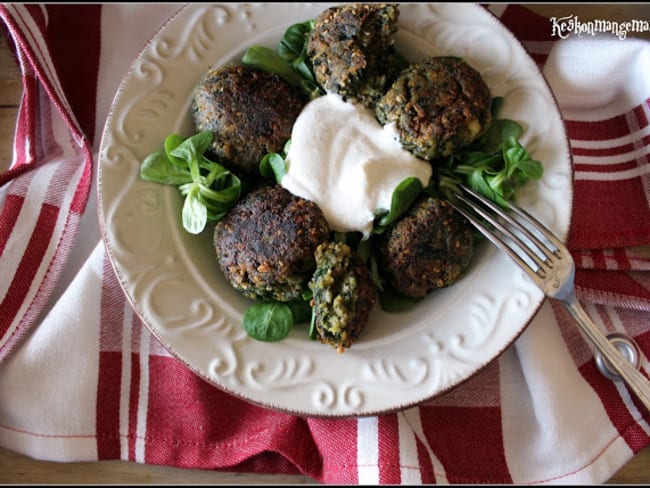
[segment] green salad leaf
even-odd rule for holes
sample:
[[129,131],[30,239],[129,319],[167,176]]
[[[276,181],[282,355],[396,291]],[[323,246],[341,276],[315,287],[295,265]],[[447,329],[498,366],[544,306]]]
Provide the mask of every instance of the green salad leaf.
[[286,31],[275,50],[264,46],[255,45],[248,48],[242,59],[243,64],[252,67],[277,74],[291,84],[300,88],[312,99],[325,94],[315,80],[310,60],[306,53],[308,36],[314,25],[313,19],[291,25]]
[[415,177],[407,177],[396,186],[391,196],[391,205],[389,210],[379,209],[375,211],[376,220],[372,232],[378,234],[383,232],[389,225],[395,221],[410,207],[413,202],[420,194],[424,188],[419,178]]
[[286,173],[286,166],[285,159],[279,153],[267,153],[262,159],[260,163],[259,170],[262,177],[268,179],[274,179],[279,185],[283,177]]
[[526,149],[519,140],[524,132],[523,126],[516,121],[498,118],[498,111],[503,101],[503,97],[494,97],[492,105],[493,121],[487,132],[468,149],[453,155],[433,168],[438,178],[439,191],[445,198],[452,198],[459,184],[465,184],[502,206],[508,208],[508,202],[514,199],[516,190],[532,179],[540,179],[543,175],[543,165],[540,161],[532,159]]
[[243,317],[243,326],[248,335],[258,340],[268,342],[274,342],[284,339],[290,332],[293,326],[293,315],[290,307],[286,303],[272,301],[268,302],[259,302],[252,305],[247,308]]
[[302,89],[303,79],[293,68],[289,63],[285,60],[273,49],[263,46],[256,45],[248,48],[242,59],[243,64],[255,67],[259,69],[277,74],[293,85],[300,86]]
[[261,176],[266,179],[275,179],[277,184],[281,184],[282,178],[286,174],[287,168],[286,157],[289,151],[291,140],[289,139],[285,144],[282,153],[267,153],[260,162],[259,169]]
[[140,166],[140,175],[143,180],[163,184],[177,186],[181,194],[185,197],[181,213],[182,223],[185,230],[192,234],[198,234],[203,231],[207,223],[221,220],[238,199],[241,193],[241,182],[239,178],[222,165],[209,159],[205,155],[213,139],[213,132],[203,131],[186,138],[176,134],[169,135],[165,140],[162,149],[146,156]]
[[282,302],[271,300],[252,304],[246,310],[243,317],[243,326],[248,335],[258,340],[268,342],[274,342],[284,339],[291,331],[294,325],[303,322],[311,320],[312,314],[311,307],[308,300],[297,300],[289,302]]
[[306,51],[307,44],[306,40],[308,36],[313,29],[315,21],[312,19],[306,21],[293,24],[286,31],[277,48],[278,54],[287,61],[292,62],[299,60],[303,61],[307,58]]

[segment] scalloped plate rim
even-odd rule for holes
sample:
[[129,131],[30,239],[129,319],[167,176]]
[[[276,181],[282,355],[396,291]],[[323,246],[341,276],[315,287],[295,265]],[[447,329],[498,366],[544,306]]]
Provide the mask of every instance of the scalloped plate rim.
[[[517,308],[522,318],[509,326],[505,334],[499,330],[502,336],[497,344],[491,344],[487,333],[479,332],[480,320],[475,321],[478,325],[469,331],[461,328],[458,334],[451,334],[442,341],[437,342],[437,333],[419,318],[420,331],[411,331],[400,337],[395,347],[406,343],[410,348],[414,335],[417,342],[429,341],[418,353],[425,357],[424,362],[428,362],[424,376],[415,378],[421,382],[412,384],[404,372],[409,372],[415,375],[423,372],[423,366],[418,358],[411,360],[405,356],[406,350],[398,351],[398,358],[391,364],[369,352],[371,346],[355,345],[343,355],[337,355],[325,345],[316,345],[323,350],[313,349],[313,344],[303,344],[300,338],[294,334],[289,342],[289,346],[281,344],[267,345],[268,349],[260,349],[260,344],[254,344],[251,350],[257,352],[263,350],[275,357],[274,364],[259,362],[244,345],[239,350],[234,346],[252,342],[249,338],[242,337],[242,331],[226,317],[221,317],[217,320],[204,320],[196,330],[185,331],[182,326],[186,323],[179,319],[177,324],[171,319],[166,318],[163,323],[153,318],[155,307],[167,307],[166,299],[171,292],[165,288],[174,288],[176,281],[206,281],[204,276],[193,276],[189,273],[174,275],[173,270],[181,269],[184,258],[175,254],[186,254],[185,250],[181,253],[175,253],[172,244],[166,243],[171,247],[163,249],[165,255],[156,266],[158,272],[169,268],[172,277],[155,284],[158,288],[150,283],[142,283],[143,277],[132,270],[140,263],[128,260],[123,250],[128,247],[122,244],[131,237],[123,235],[122,226],[128,228],[132,224],[128,219],[135,219],[137,226],[147,226],[144,216],[148,212],[159,213],[163,205],[167,208],[174,199],[169,187],[165,189],[157,188],[137,182],[131,182],[131,186],[118,189],[113,172],[123,171],[127,175],[134,175],[137,159],[134,154],[125,154],[137,146],[137,142],[128,141],[129,137],[138,138],[128,131],[126,125],[135,119],[132,108],[138,106],[141,110],[145,104],[138,105],[137,98],[143,96],[142,90],[138,91],[138,75],[146,78],[147,74],[136,71],[148,63],[148,57],[160,61],[163,66],[169,61],[169,67],[175,63],[168,52],[156,52],[161,46],[155,44],[166,36],[173,36],[184,29],[183,22],[196,21],[198,28],[210,29],[206,26],[213,18],[218,27],[214,30],[229,29],[228,22],[241,23],[244,27],[253,25],[252,31],[259,29],[258,37],[264,34],[264,22],[269,24],[267,30],[272,29],[277,30],[282,23],[265,9],[265,5],[273,8],[277,15],[276,7],[281,4],[267,4],[261,6],[231,5],[222,11],[219,5],[211,7],[199,4],[184,6],[163,26],[147,45],[136,59],[122,81],[113,101],[102,136],[98,174],[98,208],[100,227],[110,261],[118,277],[119,282],[133,308],[144,324],[172,355],[181,361],[197,374],[216,386],[236,396],[258,405],[289,413],[316,416],[349,416],[368,415],[391,411],[399,410],[439,396],[471,378],[487,364],[505,351],[535,318],[537,311],[542,304],[544,297],[530,282],[526,282],[525,278],[516,276],[517,269],[493,249],[485,249],[480,253],[483,258],[480,264],[484,273],[492,269],[514,273],[512,289],[507,289],[516,297],[512,301],[502,298],[499,304],[504,310],[499,310],[499,314],[509,307]],[[552,114],[558,119],[553,121],[552,128],[558,131],[557,123],[561,126],[561,137],[557,136],[552,144],[554,151],[567,158],[563,161],[554,161],[552,166],[558,173],[555,177],[557,181],[550,178],[543,192],[553,192],[554,197],[561,195],[568,199],[568,208],[560,209],[553,206],[552,199],[543,193],[541,200],[546,200],[551,211],[558,214],[559,223],[554,222],[558,234],[566,238],[570,224],[569,220],[573,197],[570,179],[572,175],[571,157],[568,148],[568,142],[556,102],[543,76],[515,38],[490,12],[476,5],[454,6],[461,7],[471,14],[465,18],[463,22],[477,21],[479,28],[494,29],[506,39],[505,43],[516,55],[524,56],[525,72],[530,75],[535,88],[549,97]],[[312,362],[308,357],[313,354],[322,362],[334,363],[333,369],[339,368],[340,372],[348,372],[349,364],[354,364],[360,371],[360,378],[335,380],[330,376],[323,380],[324,373],[310,377],[311,369],[323,368],[316,360]],[[206,348],[197,339],[213,332],[232,347],[229,351],[225,351],[223,357],[197,357],[211,354],[201,350],[200,354],[191,348]],[[480,359],[472,361],[464,357],[463,341],[469,343],[478,337],[490,345],[490,352]],[[215,308],[211,301],[214,297],[208,296],[193,302],[186,312],[186,316],[196,315],[197,320],[202,319],[201,314],[213,312]],[[432,365],[449,350],[455,348],[457,362],[466,366],[458,372],[453,371],[445,371],[445,367],[451,370],[448,364],[443,363],[438,370]],[[453,379],[436,387],[426,387],[426,380],[431,379],[443,373],[455,375]],[[402,389],[403,397],[390,393],[376,394],[371,390],[395,387],[396,382]],[[163,75],[163,88],[154,91],[154,95],[161,96],[163,91],[172,93],[164,96],[173,96],[173,81],[165,80]],[[472,288],[466,284],[456,290],[444,292],[459,301],[459,294],[472,292]],[[130,245],[141,248],[156,240],[148,236],[133,240]],[[285,349],[292,345],[291,341],[298,345],[298,349],[305,348],[301,356],[290,357]],[[475,314],[489,306],[489,300],[482,298],[471,303],[475,306]],[[192,85],[202,73],[197,66],[192,66],[192,80],[184,79],[185,85]],[[155,306],[148,301],[154,294],[147,295],[147,285],[162,297]],[[438,9],[439,13],[453,15],[448,6],[444,4],[427,8]],[[317,7],[303,5],[303,10],[322,11],[326,6],[318,3]],[[241,363],[235,359],[228,363],[228,354],[235,356],[241,355],[245,356]],[[134,186],[148,195],[135,197],[132,190]],[[400,6],[401,9],[420,9],[419,3],[412,6]],[[516,97],[520,88],[515,79],[513,89]],[[217,20],[221,14],[229,19],[224,24]],[[372,338],[371,345],[378,346],[380,338]],[[170,308],[171,313],[165,317],[173,316],[178,306]],[[381,346],[383,351],[392,349],[390,344]],[[378,385],[368,386],[368,378],[372,379]],[[200,59],[200,46],[193,55]],[[150,269],[141,271],[143,276],[152,273]],[[185,267],[198,268],[194,263],[186,264]],[[163,47],[172,51],[173,47],[163,43]],[[168,222],[168,218],[158,216],[162,222]],[[235,52],[238,48],[234,46],[227,52]],[[279,352],[272,353],[274,347],[279,347]],[[548,208],[540,207],[539,211],[543,213]],[[298,22],[306,17],[296,16]],[[175,234],[176,238],[184,239],[180,234]],[[273,371],[276,362],[281,365]],[[167,237],[158,236],[164,242]],[[119,150],[126,150],[123,154],[119,154]],[[284,5],[285,10],[293,7]],[[199,289],[206,283],[199,283]],[[180,50],[188,48],[181,45]],[[264,377],[265,371],[270,377]],[[553,183],[560,187],[553,188]],[[473,278],[470,270],[469,279]],[[142,259],[143,253],[137,256]],[[165,83],[172,86],[166,88]],[[260,378],[267,381],[266,385]],[[289,20],[284,25],[289,26]]]

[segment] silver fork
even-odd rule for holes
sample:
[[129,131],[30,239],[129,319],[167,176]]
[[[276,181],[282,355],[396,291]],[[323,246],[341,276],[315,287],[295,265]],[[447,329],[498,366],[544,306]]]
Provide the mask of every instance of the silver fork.
[[650,411],[650,384],[638,369],[638,347],[631,337],[617,333],[606,336],[592,321],[577,300],[574,287],[575,264],[569,251],[557,237],[544,225],[523,209],[510,202],[508,211],[467,187],[461,185],[450,201],[453,207],[470,221],[482,234],[514,260],[546,295],[562,302],[595,348],[597,364],[606,376],[613,380],[622,379]]

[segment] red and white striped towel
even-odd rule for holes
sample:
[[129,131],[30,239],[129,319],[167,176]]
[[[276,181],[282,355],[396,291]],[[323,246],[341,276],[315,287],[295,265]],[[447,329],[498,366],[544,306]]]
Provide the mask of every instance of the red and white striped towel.
[[[0,180],[0,446],[39,459],[66,461],[119,459],[178,467],[265,473],[303,473],[325,483],[348,484],[490,483],[495,484],[601,483],[650,442],[649,415],[622,384],[609,381],[597,371],[590,348],[562,306],[549,300],[517,342],[479,374],[441,398],[400,412],[363,418],[323,419],[287,415],[251,405],[204,382],[171,355],[148,332],[128,304],[104,252],[97,221],[94,182],[100,131],[121,78],[144,44],[180,6],[139,4],[2,4],[0,14],[23,73],[24,93],[15,135],[15,157]],[[643,351],[642,368],[648,374],[650,350],[650,261],[629,248],[650,244],[650,43],[636,39],[553,37],[549,21],[515,4],[490,7],[542,67],[564,115],[575,162],[575,203],[569,243],[578,264],[577,281],[579,296],[589,314],[605,331],[622,330],[635,337]]]

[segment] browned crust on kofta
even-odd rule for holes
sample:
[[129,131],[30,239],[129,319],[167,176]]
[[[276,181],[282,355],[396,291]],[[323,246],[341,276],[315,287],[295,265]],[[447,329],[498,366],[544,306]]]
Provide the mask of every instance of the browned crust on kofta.
[[246,297],[254,299],[288,301],[300,299],[316,267],[314,253],[318,245],[329,237],[330,230],[324,215],[315,203],[294,195],[279,185],[260,187],[250,192],[231,209],[224,219],[216,224],[214,234],[214,245],[219,265],[228,281]]
[[312,64],[315,78],[324,90],[341,95],[346,100],[357,101],[371,108],[377,99],[383,94],[397,76],[401,68],[396,52],[392,36],[397,30],[399,12],[397,4],[348,4],[327,9],[316,18],[308,39],[307,54]]
[[453,284],[463,275],[470,263],[474,250],[473,230],[470,223],[446,201],[426,195],[419,197],[403,217],[390,226],[382,236],[379,245],[380,263],[393,286],[404,295],[417,298],[423,297],[432,290]]
[[269,152],[280,152],[291,135],[292,126],[307,101],[301,92],[276,74],[237,64],[231,64],[210,70],[195,88],[191,104],[191,111],[197,131],[209,130],[215,133],[210,152],[217,158],[234,169],[250,175],[259,175],[259,161]]
[[463,60],[453,57],[433,57],[411,65],[403,71],[390,88],[376,104],[375,111],[380,122],[384,125],[395,121],[403,147],[419,157],[429,160],[448,156],[469,145],[485,133],[491,122],[491,95],[488,87],[480,73]]

